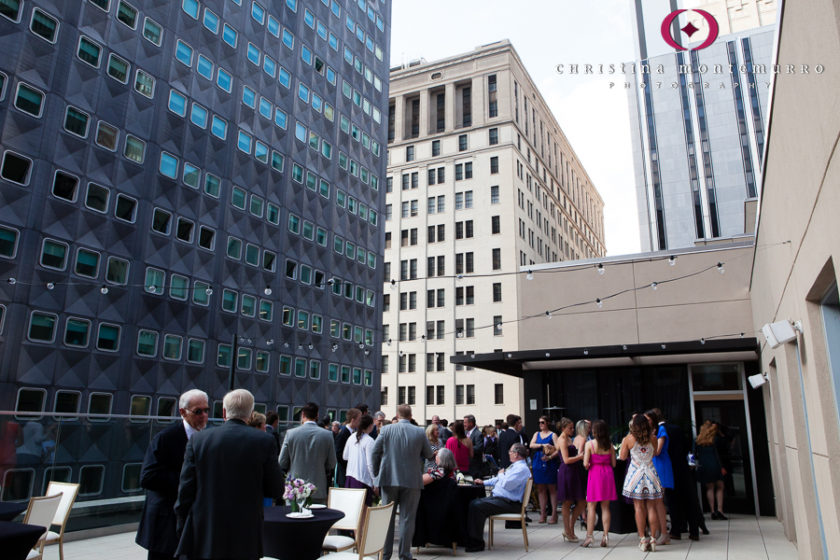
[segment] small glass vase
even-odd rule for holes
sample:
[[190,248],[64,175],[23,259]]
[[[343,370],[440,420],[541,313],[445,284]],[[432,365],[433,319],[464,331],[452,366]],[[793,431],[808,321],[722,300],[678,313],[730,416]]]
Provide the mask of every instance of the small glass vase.
[[297,510],[300,514],[305,515],[309,514],[310,512],[306,507],[308,504],[308,497],[301,497],[296,499]]

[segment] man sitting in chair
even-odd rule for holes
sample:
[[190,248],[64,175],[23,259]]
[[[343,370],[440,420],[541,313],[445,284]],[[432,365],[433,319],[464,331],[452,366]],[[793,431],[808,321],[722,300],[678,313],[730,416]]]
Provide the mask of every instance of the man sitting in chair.
[[511,446],[508,452],[511,463],[509,467],[500,471],[498,475],[485,481],[478,479],[475,483],[494,487],[490,497],[475,499],[470,503],[467,523],[469,538],[466,548],[466,552],[479,552],[484,550],[484,542],[483,537],[485,520],[490,516],[505,513],[517,513],[521,511],[523,495],[528,479],[532,476],[526,460],[528,449],[525,445],[518,443]]

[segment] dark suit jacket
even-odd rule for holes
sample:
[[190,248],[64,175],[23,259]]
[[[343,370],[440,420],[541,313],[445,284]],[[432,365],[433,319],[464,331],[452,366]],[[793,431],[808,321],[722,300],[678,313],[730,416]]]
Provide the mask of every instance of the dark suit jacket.
[[175,510],[177,517],[180,540],[176,553],[191,558],[256,559],[262,557],[263,497],[282,497],[281,475],[276,456],[276,446],[272,436],[249,426],[237,419],[231,419],[218,428],[208,429],[193,436],[187,445]]
[[351,434],[349,427],[344,423],[335,439],[335,454],[338,467],[337,471],[336,482],[339,487],[344,487],[347,463],[343,458],[343,450]]
[[469,473],[474,477],[479,477],[483,475],[484,471],[484,445],[483,436],[480,428],[477,425],[469,436],[473,444],[473,454],[470,460],[470,464]]
[[174,507],[177,498],[179,479],[187,443],[187,437],[183,422],[179,417],[177,422],[167,427],[156,435],[147,449],[140,476],[140,484],[146,491],[146,497],[135,543],[150,551],[174,557],[178,542],[176,534],[176,521]]
[[668,435],[668,453],[672,466],[675,483],[687,480],[689,475],[689,470],[687,462],[687,455],[691,447],[691,443],[685,435],[684,431],[678,425],[674,424],[666,423],[665,428]]
[[499,466],[502,468],[506,468],[510,466],[511,462],[508,453],[509,450],[512,445],[520,442],[520,435],[512,428],[507,428],[499,433],[498,440]]

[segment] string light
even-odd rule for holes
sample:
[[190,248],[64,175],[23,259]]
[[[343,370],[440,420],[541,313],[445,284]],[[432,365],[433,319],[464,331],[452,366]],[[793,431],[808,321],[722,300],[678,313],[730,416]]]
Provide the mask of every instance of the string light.
[[107,285],[102,285],[100,288],[100,292],[102,295],[106,295],[109,293],[109,289]]
[[599,309],[603,307],[603,303],[601,299],[599,298],[596,299],[596,304]]
[[12,277],[11,277],[6,281],[11,285],[15,285],[17,282],[16,278]]
[[528,281],[533,280],[534,277],[533,273],[530,269],[527,271],[526,278]]
[[265,295],[268,296],[269,296],[272,294],[272,290],[269,285],[266,285],[265,289],[263,290]]
[[597,269],[598,274],[603,276],[605,273],[605,268],[603,264],[602,263],[598,263],[596,267]]
[[656,282],[652,282],[650,285],[651,289],[653,290],[657,290],[658,286],[658,283]]
[[720,273],[720,274],[724,274],[725,272],[724,266],[722,262],[718,262],[716,265],[717,268]]
[[548,319],[551,319],[552,317],[551,311],[547,310],[546,309],[545,314]]
[[671,255],[668,259],[669,266],[675,266],[676,262],[676,256]]
[[309,343],[307,346],[308,350],[312,351],[314,347],[312,343]]
[[54,290],[55,286],[56,285],[52,282],[48,282],[46,285],[46,289],[52,291],[50,290]]
[[338,348],[338,344],[334,343],[333,345],[332,343],[331,350],[332,352],[336,352]]

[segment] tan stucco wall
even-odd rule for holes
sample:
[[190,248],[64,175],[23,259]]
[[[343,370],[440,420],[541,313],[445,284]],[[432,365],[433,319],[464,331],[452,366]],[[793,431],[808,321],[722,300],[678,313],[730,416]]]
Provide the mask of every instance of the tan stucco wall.
[[[548,348],[687,341],[715,337],[737,338],[743,332],[745,336],[754,337],[748,288],[752,251],[751,245],[732,248],[718,246],[699,251],[676,254],[675,264],[670,266],[667,254],[636,255],[604,261],[604,274],[599,274],[595,263],[541,268],[533,268],[533,280],[527,280],[525,275],[518,275],[521,316],[542,315],[520,322],[519,350]],[[554,311],[550,320],[543,313],[580,302],[592,302],[562,311]],[[624,294],[603,301],[599,310],[595,299],[626,290]],[[708,268],[705,272],[682,279],[676,279]],[[724,275],[715,267],[718,262],[723,263]],[[656,291],[649,286],[654,282],[658,283]]]
[[[833,262],[840,257],[840,162],[834,157],[840,132],[840,36],[838,32],[839,2],[828,0],[815,0],[807,2],[785,3],[778,53],[779,64],[810,64],[811,73],[778,74],[774,87],[764,181],[751,289],[754,328],[779,320],[802,320],[803,331],[797,342],[771,349],[762,340],[761,364],[771,379],[764,389],[771,459],[773,463],[777,514],[784,524],[786,535],[797,543],[800,558],[824,558],[819,526],[822,521],[829,557],[840,549],[840,524],[838,520],[840,497],[840,435],[837,406],[827,359],[825,334],[818,302],[837,278]],[[825,65],[825,73],[815,74],[812,68],[817,64]],[[801,380],[798,362],[798,351],[801,357]]]

